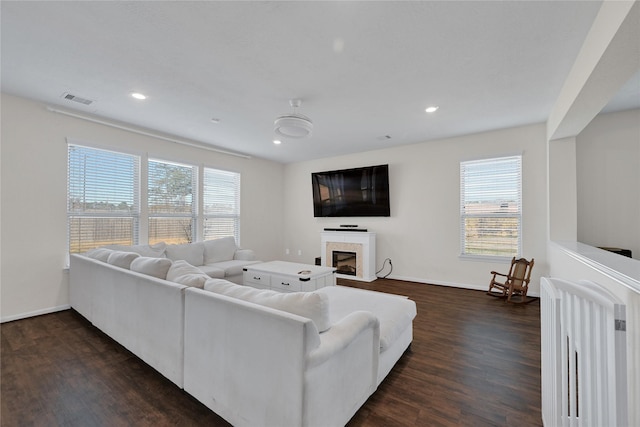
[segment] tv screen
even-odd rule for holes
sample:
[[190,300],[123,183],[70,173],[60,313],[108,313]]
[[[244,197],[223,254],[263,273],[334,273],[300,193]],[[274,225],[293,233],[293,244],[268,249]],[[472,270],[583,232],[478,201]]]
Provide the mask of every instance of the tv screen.
[[388,165],[380,165],[358,168],[312,173],[312,181],[314,212],[314,217],[345,217],[390,216]]

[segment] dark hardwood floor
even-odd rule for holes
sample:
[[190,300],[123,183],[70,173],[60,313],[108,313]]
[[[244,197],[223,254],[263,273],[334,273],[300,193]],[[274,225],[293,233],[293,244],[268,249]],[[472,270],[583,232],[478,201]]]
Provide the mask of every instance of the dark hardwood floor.
[[[339,280],[340,284],[406,295],[417,302],[418,314],[414,322],[414,342],[378,389],[348,423],[349,427],[364,426],[540,426],[540,313],[538,301],[524,305],[507,304],[482,292],[385,279],[379,279],[372,283]],[[226,422],[93,326],[74,310],[62,312],[1,324],[0,425],[5,426],[163,426],[228,426]]]

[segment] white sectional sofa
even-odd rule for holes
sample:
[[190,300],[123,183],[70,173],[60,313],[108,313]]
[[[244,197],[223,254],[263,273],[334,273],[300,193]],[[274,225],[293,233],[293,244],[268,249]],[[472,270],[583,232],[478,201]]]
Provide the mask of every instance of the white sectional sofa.
[[[204,404],[236,426],[274,425],[289,426],[343,426],[375,390],[410,344],[412,337],[412,321],[416,314],[415,303],[409,299],[392,295],[339,286],[331,286],[314,292],[286,294],[238,285],[223,279],[214,279],[183,260],[144,256],[121,250],[112,250],[71,257],[70,280],[71,306],[95,325]],[[140,253],[151,248],[137,248]]]

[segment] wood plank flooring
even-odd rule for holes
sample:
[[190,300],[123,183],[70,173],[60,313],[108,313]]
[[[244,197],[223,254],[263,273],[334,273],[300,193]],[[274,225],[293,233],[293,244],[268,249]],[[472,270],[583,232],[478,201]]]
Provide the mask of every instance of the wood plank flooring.
[[[524,305],[511,305],[476,291],[385,279],[367,283],[339,279],[340,284],[405,295],[417,302],[418,315],[414,322],[414,342],[378,389],[348,423],[349,427],[364,426],[540,426],[540,342],[539,301]],[[93,326],[72,309],[62,312],[1,324],[0,425],[7,426],[229,426],[226,422]]]

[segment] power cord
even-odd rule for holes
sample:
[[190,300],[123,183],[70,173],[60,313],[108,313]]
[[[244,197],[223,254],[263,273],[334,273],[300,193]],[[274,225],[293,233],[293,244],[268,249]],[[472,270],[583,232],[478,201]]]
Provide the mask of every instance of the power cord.
[[[393,270],[393,266],[390,258],[386,258],[383,263],[383,265],[381,269],[376,272],[376,276],[383,279],[386,278],[390,275]],[[386,275],[382,276],[378,276],[378,275],[385,267],[387,260],[389,263],[390,268],[389,271]]]

